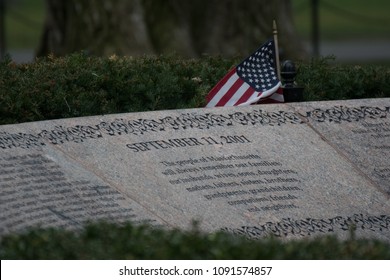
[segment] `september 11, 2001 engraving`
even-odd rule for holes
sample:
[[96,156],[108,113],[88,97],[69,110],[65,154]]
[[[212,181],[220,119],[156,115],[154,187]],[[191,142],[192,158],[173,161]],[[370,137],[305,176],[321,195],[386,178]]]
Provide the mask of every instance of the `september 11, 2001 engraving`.
[[252,143],[245,135],[222,135],[224,136],[214,137],[210,136],[197,138],[197,137],[174,138],[165,140],[157,140],[141,142],[132,143],[125,146],[134,152],[144,152],[152,150],[179,148],[208,145],[222,145],[229,144]]

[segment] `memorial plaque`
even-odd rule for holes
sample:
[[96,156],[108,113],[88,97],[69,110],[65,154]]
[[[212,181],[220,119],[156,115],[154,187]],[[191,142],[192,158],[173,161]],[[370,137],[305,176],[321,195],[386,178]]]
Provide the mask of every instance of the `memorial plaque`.
[[390,122],[389,116],[390,104],[387,100],[366,99],[358,101],[352,100],[348,101],[327,103],[315,102],[310,102],[298,104],[295,108],[298,112],[309,118],[312,128],[349,160],[379,188],[390,195]]
[[[285,239],[308,237],[332,233],[342,238],[348,236],[350,227],[355,227],[357,236],[390,240],[389,164],[388,135],[390,99],[342,101],[268,105],[228,108],[208,108],[134,113],[59,120],[0,126],[0,164],[1,234],[17,231],[32,225],[74,227],[88,220],[107,219],[120,222],[126,220],[151,223],[168,227],[186,229],[196,220],[205,232],[223,230],[257,239],[271,234]],[[380,128],[380,136],[364,137],[363,127]],[[337,116],[335,107],[350,111],[350,118]]]

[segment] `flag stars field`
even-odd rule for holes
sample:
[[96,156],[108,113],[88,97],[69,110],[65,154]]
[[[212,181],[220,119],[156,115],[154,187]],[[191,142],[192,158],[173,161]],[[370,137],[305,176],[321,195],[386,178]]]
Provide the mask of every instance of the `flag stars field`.
[[274,50],[275,46],[274,40],[269,40],[253,54],[247,58],[222,78],[206,97],[207,103],[206,107],[231,106],[242,106],[257,103],[284,102],[283,94],[281,90],[281,83],[277,77],[275,72],[275,54]]

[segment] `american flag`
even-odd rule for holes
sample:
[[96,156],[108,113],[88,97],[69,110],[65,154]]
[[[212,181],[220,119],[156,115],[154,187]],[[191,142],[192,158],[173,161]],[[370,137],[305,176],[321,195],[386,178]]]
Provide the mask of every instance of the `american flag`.
[[242,106],[257,103],[273,103],[284,102],[281,84],[277,76],[275,68],[275,48],[273,40],[269,40],[256,51],[233,69],[223,78],[217,84],[209,93],[206,98],[207,102],[206,107],[231,106]]

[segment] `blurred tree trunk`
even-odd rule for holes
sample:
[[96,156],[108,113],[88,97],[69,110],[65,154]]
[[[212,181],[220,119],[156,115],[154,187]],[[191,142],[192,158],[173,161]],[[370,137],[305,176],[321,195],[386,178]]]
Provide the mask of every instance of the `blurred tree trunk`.
[[47,0],[47,18],[38,55],[44,55],[50,53],[57,55],[63,55],[74,51],[85,50],[97,55],[123,54],[132,55],[175,52],[186,57],[196,57],[205,53],[211,55],[218,54],[231,56],[238,54],[247,55],[272,36],[272,22],[275,18],[278,24],[280,50],[285,56],[291,58],[302,58],[305,53],[300,41],[296,35],[292,19],[291,0],[197,0],[193,1],[173,0],[113,0],[109,1],[93,0]]

